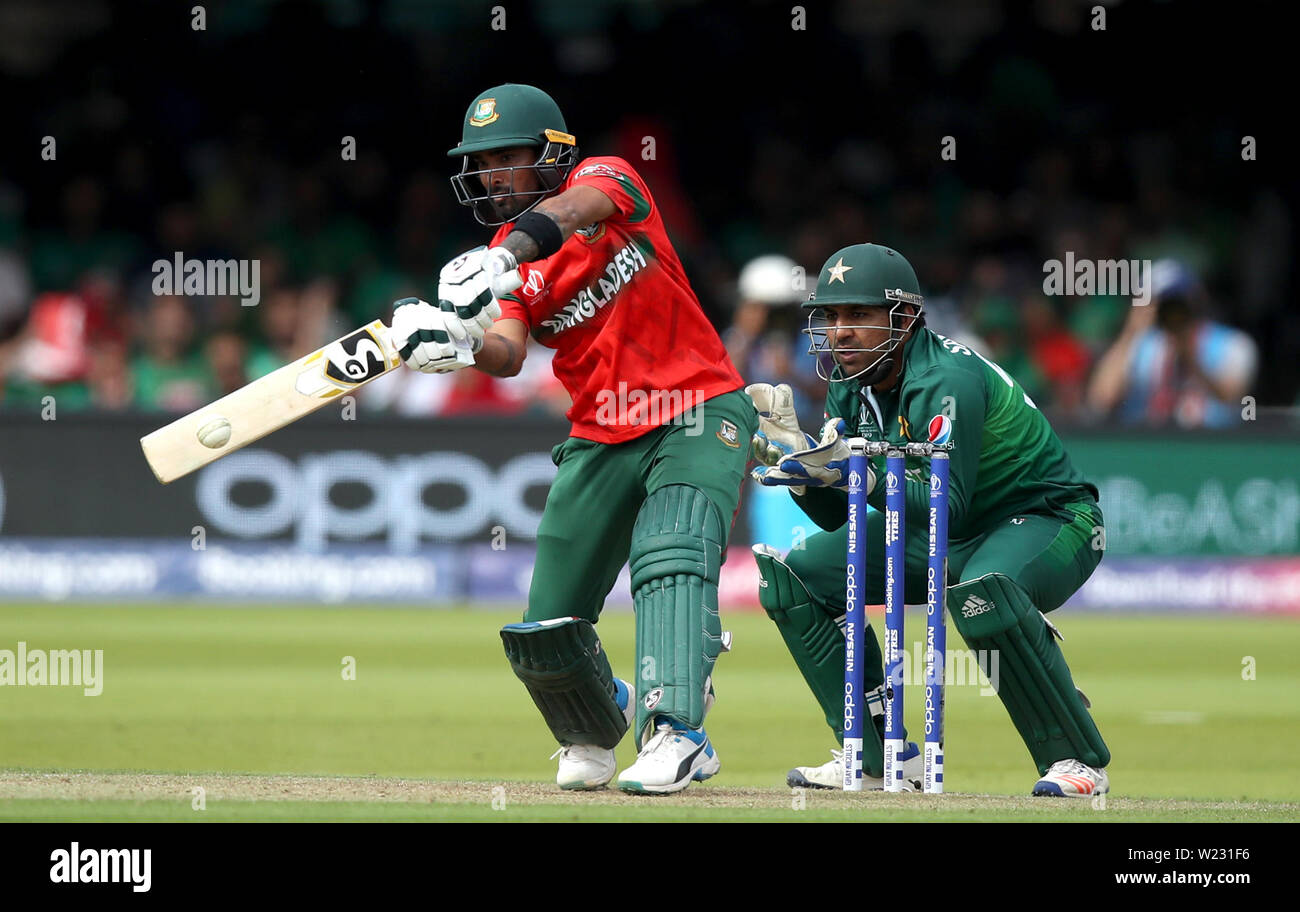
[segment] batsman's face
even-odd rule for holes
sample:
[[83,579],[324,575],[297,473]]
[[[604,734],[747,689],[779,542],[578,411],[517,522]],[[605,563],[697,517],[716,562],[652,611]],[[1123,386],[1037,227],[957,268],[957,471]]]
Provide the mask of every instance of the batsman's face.
[[478,175],[484,189],[490,196],[492,205],[498,216],[509,222],[537,198],[532,195],[541,189],[538,177],[532,166],[537,162],[537,151],[531,147],[522,146],[478,153],[470,156],[471,169],[484,172]]

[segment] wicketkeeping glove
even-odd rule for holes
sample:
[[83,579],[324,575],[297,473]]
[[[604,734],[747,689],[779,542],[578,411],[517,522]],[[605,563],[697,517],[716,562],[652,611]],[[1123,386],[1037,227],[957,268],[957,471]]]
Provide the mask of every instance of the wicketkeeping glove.
[[782,457],[797,451],[813,447],[817,444],[810,436],[801,431],[795,412],[791,387],[786,384],[774,386],[762,382],[746,386],[745,391],[753,401],[759,417],[759,428],[752,440],[753,452],[756,460],[765,465],[776,465]]
[[474,356],[468,336],[462,331],[457,320],[427,302],[414,298],[404,298],[394,303],[393,321],[390,331],[390,343],[398,352],[407,366],[425,373],[445,373],[473,365]]
[[[843,436],[846,432],[845,422],[838,417],[826,421],[817,445],[794,453],[781,459],[775,467],[759,466],[751,474],[759,483],[767,486],[848,488],[848,473],[849,447]],[[867,494],[872,491],[876,480],[874,472],[868,463],[864,485]]]
[[[752,438],[751,445],[755,460],[764,466],[776,466],[781,459],[796,452],[813,448],[818,442],[800,429],[794,407],[791,387],[785,383],[775,386],[764,383],[755,383],[746,387],[745,391],[754,403],[759,419],[759,428]],[[793,484],[791,488],[794,493],[802,495],[804,491],[803,485]]]

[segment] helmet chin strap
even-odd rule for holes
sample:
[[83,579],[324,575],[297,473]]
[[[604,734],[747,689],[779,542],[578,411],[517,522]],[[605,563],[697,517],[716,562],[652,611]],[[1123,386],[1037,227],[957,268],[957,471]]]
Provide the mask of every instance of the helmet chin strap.
[[893,369],[895,363],[892,350],[888,355],[883,358],[871,369],[858,377],[862,386],[873,386],[883,380]]

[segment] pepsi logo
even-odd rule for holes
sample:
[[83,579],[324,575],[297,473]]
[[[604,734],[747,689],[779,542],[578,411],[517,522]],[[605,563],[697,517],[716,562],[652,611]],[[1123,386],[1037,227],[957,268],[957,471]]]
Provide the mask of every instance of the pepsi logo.
[[928,439],[930,443],[942,445],[948,443],[951,437],[952,429],[952,420],[945,415],[936,415],[930,421],[928,427]]

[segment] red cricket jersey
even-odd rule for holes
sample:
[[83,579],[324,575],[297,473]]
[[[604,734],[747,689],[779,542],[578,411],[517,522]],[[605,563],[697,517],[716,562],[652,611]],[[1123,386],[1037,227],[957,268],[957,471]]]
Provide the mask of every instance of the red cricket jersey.
[[[572,423],[571,436],[607,443],[620,443],[639,437],[706,400],[743,386],[717,333],[704,314],[665,231],[660,214],[644,182],[627,161],[616,157],[591,157],[578,163],[560,190],[579,185],[595,186],[612,200],[618,211],[604,221],[576,231],[552,257],[520,265],[524,287],[501,299],[502,317],[524,321],[536,341],[556,351],[552,368],[574,401],[566,416]],[[513,230],[513,222],[500,227],[491,244],[496,246]]]

